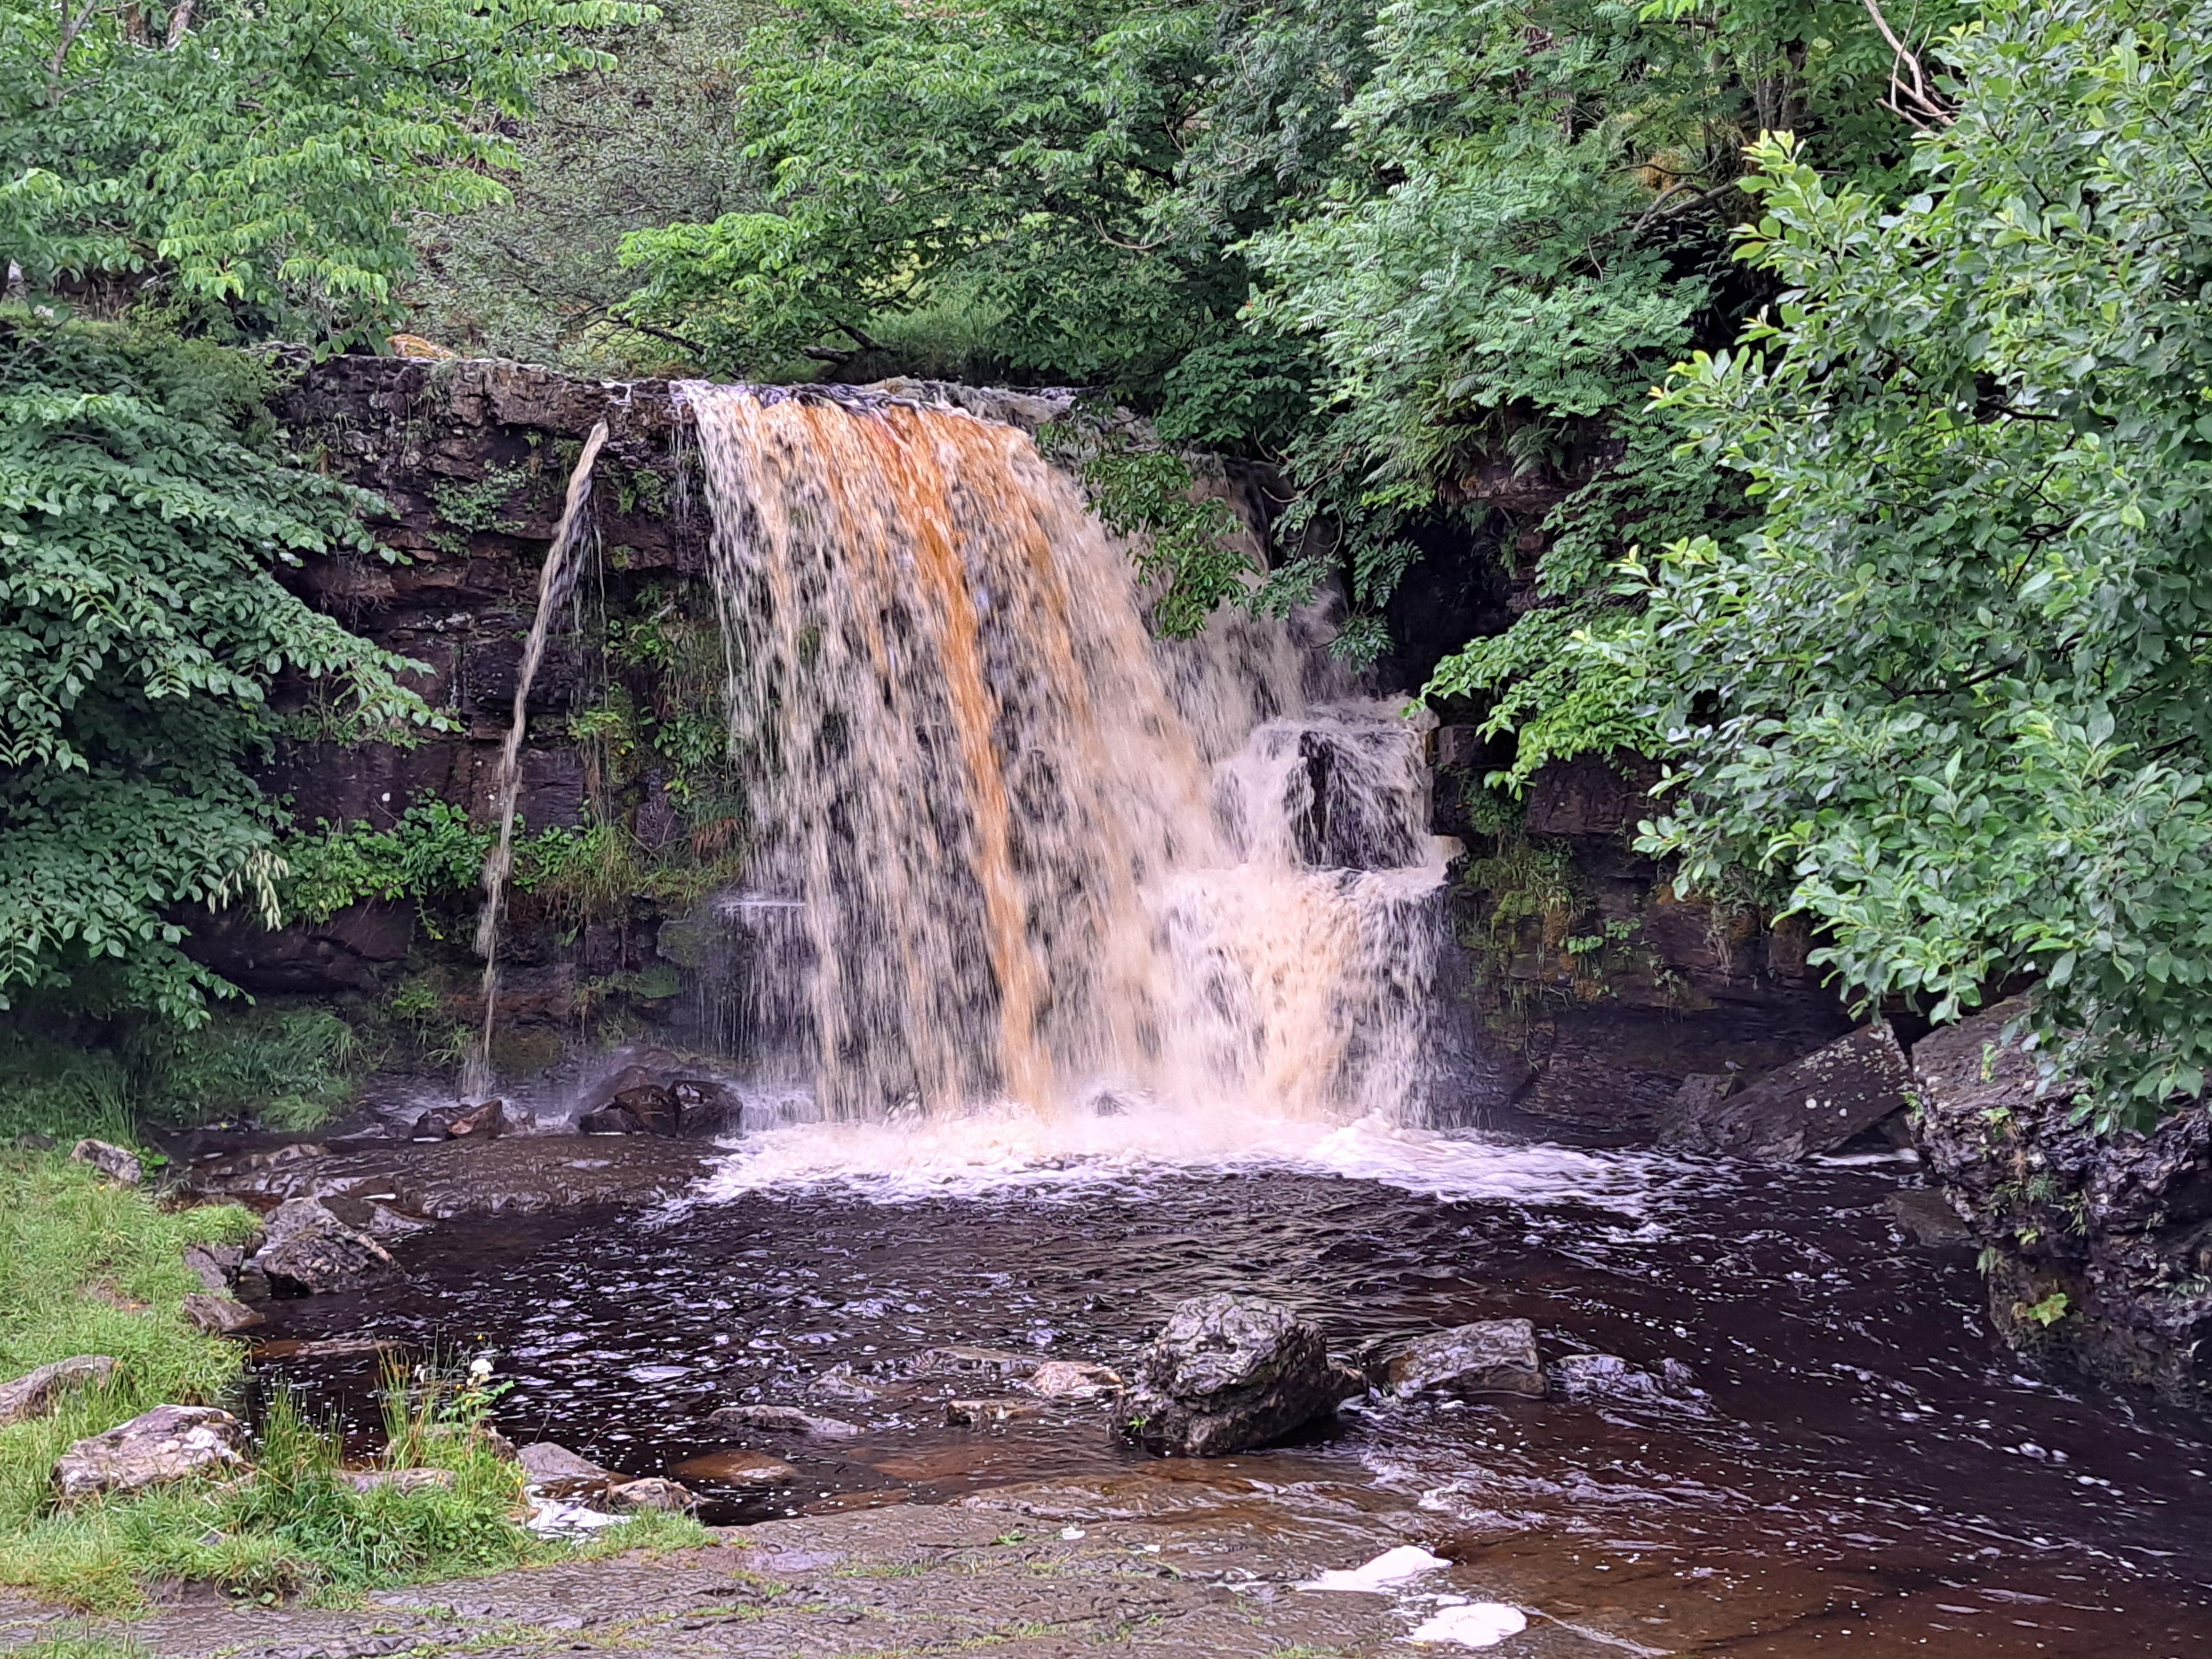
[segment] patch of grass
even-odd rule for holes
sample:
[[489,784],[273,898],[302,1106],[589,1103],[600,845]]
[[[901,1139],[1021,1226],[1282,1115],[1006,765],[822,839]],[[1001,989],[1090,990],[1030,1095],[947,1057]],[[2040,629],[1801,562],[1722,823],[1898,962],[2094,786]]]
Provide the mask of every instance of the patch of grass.
[[31,1644],[7,1650],[7,1659],[153,1659],[152,1651],[131,1634],[66,1624]]
[[361,1038],[351,1026],[325,1008],[252,1006],[217,1011],[206,1026],[189,1031],[168,1028],[144,1047],[143,1070],[147,1110],[155,1115],[184,1121],[250,1116],[276,1130],[305,1131],[319,1127],[349,1103],[367,1060]]
[[[261,1422],[249,1478],[181,1481],[138,1496],[59,1506],[51,1486],[51,1466],[69,1444],[163,1403],[236,1405],[242,1350],[192,1331],[181,1316],[182,1297],[200,1286],[181,1261],[184,1243],[243,1238],[253,1218],[234,1206],[164,1211],[142,1191],[110,1187],[60,1154],[0,1152],[0,1379],[75,1353],[107,1353],[123,1363],[111,1386],[69,1396],[55,1415],[0,1430],[0,1581],[88,1611],[131,1611],[155,1583],[208,1582],[247,1600],[343,1596],[380,1585],[477,1573],[568,1554],[572,1547],[537,1539],[519,1523],[523,1477],[482,1431],[492,1395],[485,1378],[453,1376],[434,1365],[387,1376],[386,1467],[450,1469],[451,1488],[356,1491],[343,1480],[338,1438],[301,1419],[288,1395],[273,1396]],[[681,1516],[649,1516],[603,1534],[581,1553],[687,1547],[712,1541],[704,1529]],[[108,1659],[109,1649],[94,1648],[85,1659]]]
[[67,1145],[85,1135],[112,1141],[128,1141],[133,1118],[131,1081],[123,1060],[117,1053],[63,1047],[10,1029],[0,1028],[0,1144],[13,1143],[20,1135],[43,1134]]

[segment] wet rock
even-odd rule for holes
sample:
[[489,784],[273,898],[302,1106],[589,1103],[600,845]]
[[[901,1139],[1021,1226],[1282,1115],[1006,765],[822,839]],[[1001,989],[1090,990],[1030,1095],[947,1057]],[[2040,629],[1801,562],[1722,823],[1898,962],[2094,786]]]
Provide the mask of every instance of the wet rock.
[[619,1106],[608,1106],[584,1114],[578,1121],[578,1133],[584,1134],[638,1134],[645,1133],[644,1125],[635,1115]]
[[608,1487],[607,1498],[618,1509],[681,1512],[690,1508],[694,1500],[689,1490],[676,1481],[657,1476],[618,1482]]
[[679,1128],[679,1114],[674,1092],[665,1085],[655,1083],[637,1085],[616,1092],[610,1104],[635,1118],[647,1133],[673,1137]]
[[621,1477],[555,1443],[541,1442],[522,1446],[514,1455],[531,1483],[539,1485],[574,1482],[605,1482],[619,1480]]
[[777,1405],[743,1404],[718,1408],[706,1419],[710,1427],[730,1429],[749,1428],[798,1434],[815,1438],[843,1438],[859,1436],[862,1431],[857,1425],[840,1419],[814,1415],[794,1407]]
[[1124,1380],[1117,1372],[1101,1365],[1075,1361],[1049,1360],[1038,1364],[1033,1373],[1021,1381],[1020,1387],[1043,1398],[1076,1402],[1095,1401],[1118,1394],[1124,1386]]
[[55,1409],[64,1395],[82,1388],[106,1386],[120,1363],[109,1356],[87,1355],[70,1358],[42,1366],[0,1386],[0,1427],[45,1416]]
[[213,1407],[162,1405],[102,1434],[75,1442],[53,1467],[53,1481],[64,1501],[100,1494],[125,1494],[185,1477],[243,1468],[246,1465],[243,1426],[229,1413]]
[[1686,1149],[1773,1162],[1789,1162],[1836,1147],[1899,1110],[1911,1079],[1905,1054],[1890,1027],[1879,1022],[1852,1032],[1758,1082],[1729,1092],[1717,1092],[1712,1086],[1677,1091],[1674,1114],[1662,1142]]
[[982,1376],[1005,1382],[1030,1376],[1044,1363],[1037,1354],[1012,1350],[998,1350],[963,1345],[951,1345],[924,1350],[910,1362],[914,1374],[925,1376]]
[[193,1243],[182,1248],[183,1262],[209,1292],[223,1293],[231,1291],[251,1251],[245,1245]]
[[1530,1322],[1522,1318],[1474,1322],[1413,1339],[1388,1360],[1383,1373],[1387,1385],[1402,1398],[1434,1391],[1462,1397],[1492,1393],[1541,1398],[1547,1387]]
[[1665,1360],[1658,1374],[1638,1369],[1619,1356],[1595,1353],[1561,1355],[1551,1366],[1549,1375],[1553,1390],[1571,1400],[1608,1399],[1633,1403],[1682,1403],[1703,1401],[1703,1392],[1693,1388],[1690,1369],[1676,1359]]
[[1967,1245],[1972,1239],[1972,1231],[1940,1191],[1928,1188],[1906,1188],[1893,1194],[1883,1203],[1895,1224],[1915,1242],[1925,1247],[1940,1248]]
[[269,1241],[252,1260],[279,1294],[311,1294],[355,1289],[396,1274],[396,1265],[380,1243],[346,1224],[318,1199],[302,1198],[287,1200],[270,1214],[266,1224]]
[[2172,1115],[2148,1134],[2124,1130],[2103,1137],[2075,1115],[2076,1088],[2047,1069],[2024,1030],[2007,1038],[2006,1027],[2028,1012],[2026,1000],[2016,1000],[1928,1036],[1913,1048],[1918,1146],[1981,1249],[1993,1322],[2016,1346],[2066,1358],[2101,1379],[2142,1384],[2200,1407],[2212,1398],[2212,1114],[2199,1107]]
[[721,1085],[705,1079],[678,1079],[670,1086],[678,1115],[678,1133],[688,1138],[706,1138],[738,1133],[742,1126],[742,1106]]
[[507,1127],[504,1101],[494,1099],[469,1109],[453,1118],[448,1127],[449,1137],[455,1139],[477,1138],[489,1139],[500,1134]]
[[733,1449],[699,1455],[674,1465],[671,1473],[684,1479],[711,1481],[720,1485],[764,1488],[788,1486],[799,1480],[799,1472],[789,1463],[763,1453]]
[[416,1141],[441,1142],[453,1138],[451,1115],[441,1111],[423,1112],[413,1123],[410,1138]]
[[189,1293],[183,1299],[183,1310],[187,1320],[204,1334],[223,1336],[264,1322],[263,1316],[224,1293],[210,1291]]
[[1115,1415],[1123,1432],[1151,1450],[1165,1455],[1217,1457],[1282,1437],[1364,1389],[1364,1378],[1330,1360],[1320,1332],[1285,1306],[1255,1297],[1217,1294],[1187,1300],[1175,1310],[1154,1345],[1147,1351]]
[[138,1186],[143,1179],[143,1167],[137,1156],[127,1149],[106,1142],[88,1138],[77,1141],[69,1154],[70,1160],[89,1165],[110,1180],[125,1186]]
[[951,1426],[988,1426],[1012,1421],[1042,1417],[1045,1407],[1041,1400],[1003,1398],[957,1399],[946,1401],[945,1421]]
[[901,1387],[859,1375],[849,1362],[841,1362],[813,1378],[807,1386],[810,1391],[836,1399],[864,1402],[879,1401],[897,1397],[902,1391]]
[[406,1494],[434,1490],[452,1490],[458,1481],[453,1471],[443,1468],[413,1468],[343,1472],[337,1477],[341,1482],[357,1492],[365,1494],[383,1489]]

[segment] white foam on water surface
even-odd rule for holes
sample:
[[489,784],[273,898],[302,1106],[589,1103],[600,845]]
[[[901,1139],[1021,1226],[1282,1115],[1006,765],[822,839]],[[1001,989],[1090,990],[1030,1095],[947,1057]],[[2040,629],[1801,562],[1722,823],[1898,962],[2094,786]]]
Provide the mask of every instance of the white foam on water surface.
[[1428,1573],[1448,1567],[1449,1562],[1418,1546],[1408,1545],[1394,1547],[1357,1568],[1323,1571],[1313,1579],[1295,1586],[1300,1590],[1384,1594]]
[[1013,1107],[915,1122],[849,1122],[797,1125],[748,1136],[714,1168],[690,1201],[725,1201],[751,1194],[838,1188],[872,1202],[902,1203],[947,1198],[1070,1194],[1106,1187],[1144,1186],[1172,1176],[1279,1171],[1366,1180],[1438,1200],[1498,1200],[1532,1206],[1582,1204],[1640,1218],[1652,1194],[1680,1176],[1674,1161],[1645,1152],[1595,1152],[1411,1128],[1376,1115],[1342,1124],[1249,1113],[1185,1112],[1149,1105],[1109,1117],[1074,1113],[1052,1118]]
[[1405,1638],[1411,1643],[1426,1644],[1452,1644],[1469,1647],[1490,1647],[1528,1628],[1528,1616],[1516,1607],[1496,1602],[1468,1602],[1443,1607]]

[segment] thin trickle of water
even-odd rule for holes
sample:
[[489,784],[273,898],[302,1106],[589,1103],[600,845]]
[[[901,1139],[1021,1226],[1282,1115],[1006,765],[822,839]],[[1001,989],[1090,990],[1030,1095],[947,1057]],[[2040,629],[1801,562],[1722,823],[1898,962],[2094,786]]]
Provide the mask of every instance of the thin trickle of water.
[[1047,1115],[1072,1105],[1331,1119],[1419,1111],[1443,856],[1428,831],[1422,728],[1387,707],[1344,702],[1349,688],[1279,623],[1224,617],[1195,641],[1153,641],[1127,556],[1024,433],[950,409],[687,385],[713,522],[713,572],[728,653],[732,744],[751,803],[756,851],[746,896],[723,903],[750,962],[722,1026],[761,1043],[744,1058],[763,1075],[805,1084],[832,1117],[956,1115],[1006,1100]]
[[506,884],[512,870],[513,836],[520,773],[520,752],[526,732],[526,705],[555,620],[574,586],[577,573],[574,554],[580,541],[595,461],[610,433],[605,421],[593,424],[568,481],[562,510],[540,571],[535,614],[518,670],[510,726],[501,750],[492,791],[499,831],[483,869],[483,896],[474,944],[483,962],[482,1029],[464,1060],[459,1093],[464,1100],[483,1099],[495,1084],[489,1053],[495,1026],[498,975],[497,953]]

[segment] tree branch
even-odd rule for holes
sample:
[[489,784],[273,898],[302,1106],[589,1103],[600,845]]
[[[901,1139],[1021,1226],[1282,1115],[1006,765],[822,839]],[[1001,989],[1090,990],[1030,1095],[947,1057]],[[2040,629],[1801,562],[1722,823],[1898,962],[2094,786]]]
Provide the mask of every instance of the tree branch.
[[1888,94],[1881,102],[1917,131],[1929,134],[1954,122],[1958,111],[1932,89],[1917,54],[1906,46],[1895,32],[1875,0],[1862,0],[1865,9],[1893,54]]
[[49,108],[58,108],[62,101],[62,78],[67,58],[79,35],[88,25],[98,7],[100,0],[88,0],[72,21],[66,14],[66,0],[59,0],[62,9],[62,26],[57,46],[50,63],[46,103]]
[[193,21],[196,0],[179,0],[170,15],[165,44],[166,49],[173,51],[179,46]]

